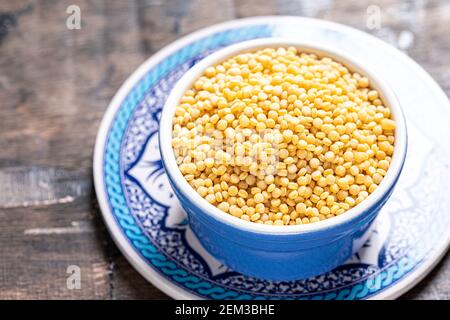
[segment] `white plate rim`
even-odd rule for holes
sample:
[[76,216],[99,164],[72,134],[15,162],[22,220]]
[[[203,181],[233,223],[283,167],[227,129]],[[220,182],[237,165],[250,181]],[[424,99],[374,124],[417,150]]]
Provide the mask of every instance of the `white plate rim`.
[[[139,80],[155,65],[166,56],[194,40],[221,30],[234,28],[256,24],[276,24],[277,20],[281,23],[285,23],[289,20],[301,21],[317,25],[327,26],[334,29],[370,36],[362,31],[334,22],[311,18],[291,16],[261,16],[234,20],[221,23],[201,29],[179,39],[164,47],[145,61],[125,80],[109,104],[100,125],[95,143],[93,162],[94,184],[97,197],[104,221],[113,240],[120,250],[130,263],[144,278],[170,297],[177,299],[202,299],[169,281],[148,265],[140,255],[133,248],[119,228],[110,210],[109,205],[103,183],[103,153],[105,144],[107,140],[110,125],[123,100]],[[394,299],[402,295],[423,279],[439,262],[446,253],[450,246],[450,232],[446,239],[440,242],[438,246],[421,262],[420,266],[392,285],[376,294],[368,299]],[[449,104],[448,98],[439,86],[427,72],[408,56],[379,39],[373,37],[384,49],[404,56],[406,62],[423,77],[427,78],[435,94],[442,99],[443,104]]]

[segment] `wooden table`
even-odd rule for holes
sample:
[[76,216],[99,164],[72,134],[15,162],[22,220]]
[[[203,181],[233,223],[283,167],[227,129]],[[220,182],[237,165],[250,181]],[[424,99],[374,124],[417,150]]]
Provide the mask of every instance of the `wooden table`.
[[[102,221],[92,184],[92,154],[98,126],[109,101],[122,83],[145,59],[162,47],[183,35],[203,27],[227,20],[257,15],[285,14],[316,17],[344,23],[378,36],[403,50],[421,64],[438,82],[448,94],[450,90],[450,43],[448,33],[450,25],[450,3],[446,1],[394,1],[390,0],[346,1],[318,0],[313,1],[275,0],[268,1],[152,0],[116,1],[96,0],[34,1],[30,0],[10,1],[2,0],[0,6],[0,299],[84,298],[89,299],[144,299],[167,298],[164,294],[143,279],[129,264],[114,245]],[[435,270],[423,281],[403,297],[409,299],[450,299],[450,258],[448,254]],[[66,26],[67,6],[75,4],[81,8],[81,30],[68,30]],[[78,265],[81,270],[81,290],[69,290],[66,285],[68,265]],[[368,30],[367,9],[376,4],[381,11],[381,29]]]

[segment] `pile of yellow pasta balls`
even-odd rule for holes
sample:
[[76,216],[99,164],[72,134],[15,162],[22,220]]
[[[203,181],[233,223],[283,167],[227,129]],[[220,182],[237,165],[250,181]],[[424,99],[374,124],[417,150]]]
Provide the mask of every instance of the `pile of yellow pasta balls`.
[[352,72],[340,63],[330,58],[297,51],[295,47],[263,49],[234,56],[219,64],[208,68],[182,96],[174,114],[172,147],[181,173],[198,194],[227,214],[252,222],[271,225],[296,225],[316,222],[342,214],[366,199],[382,181],[389,167],[394,148],[395,121],[391,119],[391,110],[384,105],[377,91],[372,89],[368,78]]

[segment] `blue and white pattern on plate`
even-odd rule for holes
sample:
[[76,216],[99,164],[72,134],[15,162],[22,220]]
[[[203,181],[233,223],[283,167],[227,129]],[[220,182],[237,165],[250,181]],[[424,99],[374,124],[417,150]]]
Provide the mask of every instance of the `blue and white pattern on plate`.
[[[166,98],[171,88],[184,73],[201,58],[223,46],[244,40],[275,35],[292,36],[296,29],[275,23],[265,24],[261,22],[212,33],[200,38],[165,57],[153,67],[136,83],[122,102],[110,124],[104,147],[102,170],[102,181],[110,211],[119,227],[133,248],[147,264],[179,288],[198,297],[212,299],[363,299],[371,297],[394,285],[420,266],[449,228],[449,216],[445,210],[449,201],[441,190],[449,185],[450,171],[445,161],[447,155],[439,147],[439,139],[427,133],[427,119],[418,117],[418,110],[406,111],[409,134],[409,148],[404,170],[396,189],[377,220],[373,233],[362,249],[342,266],[330,272],[307,280],[283,282],[271,282],[241,275],[224,266],[205,251],[188,226],[186,217],[171,189],[160,159],[157,135],[159,117]],[[346,40],[330,33],[334,39],[344,45]],[[312,28],[308,36],[322,31]]]

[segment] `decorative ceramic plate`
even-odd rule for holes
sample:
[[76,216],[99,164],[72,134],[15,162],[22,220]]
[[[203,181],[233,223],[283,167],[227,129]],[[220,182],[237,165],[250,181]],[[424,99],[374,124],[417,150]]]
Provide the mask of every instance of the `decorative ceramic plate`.
[[[170,296],[181,299],[199,298],[210,299],[340,299],[395,298],[408,290],[428,273],[448,249],[450,238],[450,197],[446,194],[450,187],[450,142],[450,105],[445,94],[427,73],[407,56],[372,36],[341,25],[312,19],[288,17],[261,17],[228,22],[196,32],[175,42],[157,53],[136,70],[120,89],[109,106],[99,130],[94,157],[94,172],[97,195],[105,221],[117,245],[130,262],[145,278]],[[186,217],[170,187],[160,159],[157,135],[159,117],[166,98],[176,81],[199,60],[221,47],[234,43],[261,37],[297,37],[350,51],[359,59],[369,61],[393,88],[403,106],[408,123],[409,149],[404,169],[394,193],[377,220],[373,233],[363,248],[348,261],[338,268],[325,274],[305,280],[284,282],[272,282],[245,276],[227,268],[205,251],[188,226]]]

